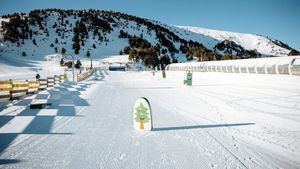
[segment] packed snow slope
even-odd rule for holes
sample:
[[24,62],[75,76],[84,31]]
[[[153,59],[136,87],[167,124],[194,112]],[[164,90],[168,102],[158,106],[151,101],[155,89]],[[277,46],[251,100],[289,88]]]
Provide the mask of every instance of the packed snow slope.
[[[300,126],[300,78],[296,76],[210,73],[194,73],[193,86],[188,87],[182,84],[184,72],[167,72],[167,78],[162,80],[161,73],[157,73],[153,77],[151,72],[116,72],[98,71],[92,78],[77,84],[66,82],[51,89],[12,103],[0,112],[0,166],[4,168],[146,168],[187,168],[191,169],[208,168],[300,168],[300,134],[299,130]],[[135,100],[141,97],[148,98],[152,107],[154,130],[149,132],[135,131],[133,127],[133,107]],[[27,104],[38,101],[47,101],[53,103],[50,107],[40,110],[29,110]]]
[[[61,75],[65,73],[65,67],[61,67],[59,64],[60,59],[60,55],[59,58],[52,58],[47,60],[41,61],[33,60],[16,56],[4,57],[6,56],[0,56],[0,81],[3,80],[10,80],[8,79],[17,80],[26,80],[35,79],[36,74],[38,73],[43,78],[56,75]],[[48,55],[45,57],[50,56],[58,56],[56,55]]]
[[189,32],[193,32],[202,35],[211,37],[221,42],[226,40],[235,42],[238,46],[239,45],[247,50],[255,50],[260,53],[266,55],[283,56],[287,56],[291,49],[290,47],[283,43],[275,39],[271,39],[271,38],[259,35],[250,34],[225,31],[216,30],[197,27],[185,26],[178,26],[178,28],[181,28],[188,31],[187,33]]

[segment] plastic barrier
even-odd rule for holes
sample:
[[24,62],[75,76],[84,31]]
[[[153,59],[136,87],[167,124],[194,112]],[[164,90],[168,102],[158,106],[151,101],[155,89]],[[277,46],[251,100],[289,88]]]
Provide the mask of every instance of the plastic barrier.
[[52,77],[48,77],[47,79],[42,79],[27,81],[29,80],[17,81],[8,80],[6,81],[0,81],[0,102],[6,102],[13,99],[17,99],[28,94],[33,94],[37,92],[39,91],[37,90],[44,90],[48,88],[46,87],[53,87],[54,85],[65,81],[66,75],[62,75],[56,76]]
[[25,82],[19,81],[12,81],[12,90],[10,91],[11,95],[11,99],[14,99],[25,96],[27,93],[29,86],[28,87],[28,83],[26,80]]
[[47,87],[53,87],[54,85],[54,77],[47,77]]
[[10,92],[12,89],[12,85],[10,81],[0,81],[0,102],[4,102],[9,101],[11,97]]
[[27,94],[32,94],[38,92],[40,84],[39,81],[28,81],[28,89]]
[[65,81],[66,77],[66,75],[60,75],[60,83]]
[[166,66],[166,70],[173,71],[181,71],[204,72],[212,72],[235,73],[241,73],[264,74],[283,74],[296,75],[300,75],[300,56],[285,56],[283,57],[270,57],[264,58],[242,59],[234,60],[212,61],[201,62],[181,63],[177,63],[171,64]]
[[296,59],[296,57],[292,62],[290,66],[290,74],[296,75],[300,76],[300,58]]
[[55,85],[60,83],[60,76],[55,75],[54,78],[54,83]]
[[45,90],[47,87],[47,79],[39,79],[39,85],[40,83],[39,88],[39,90]]
[[90,76],[95,72],[96,72],[96,70],[98,69],[94,68],[92,69],[91,69],[87,71],[77,75],[77,81],[79,82],[83,80],[84,80]]

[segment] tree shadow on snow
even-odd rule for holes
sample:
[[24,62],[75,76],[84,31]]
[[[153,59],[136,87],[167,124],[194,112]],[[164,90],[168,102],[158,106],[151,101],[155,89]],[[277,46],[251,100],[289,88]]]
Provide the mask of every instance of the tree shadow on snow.
[[212,128],[225,127],[229,127],[242,126],[249,125],[253,125],[256,123],[237,123],[233,124],[220,124],[204,125],[200,125],[184,126],[168,127],[154,128],[153,131],[166,131],[179,130],[196,129]]
[[163,86],[161,87],[143,87],[129,88],[124,88],[127,90],[134,90],[138,89],[143,90],[155,90],[162,89],[160,90],[169,89],[173,89],[173,87]]
[[0,165],[4,165],[17,163],[21,162],[21,160],[11,159],[0,159]]
[[10,57],[0,56],[0,63],[2,63],[13,66],[22,67],[29,67],[33,68],[34,71],[35,70],[36,72],[36,69],[34,69],[36,67],[37,61],[29,60],[30,59],[25,59],[17,57]]
[[104,81],[105,76],[102,71],[99,70],[95,72],[92,79],[88,80],[90,81],[91,80],[100,81]]
[[[93,83],[80,83],[66,82],[56,86],[50,90],[48,90],[49,95],[47,94],[37,94],[37,99],[46,99],[47,102],[53,104],[47,108],[41,109],[32,109],[26,108],[16,115],[9,116],[5,115],[0,116],[0,127],[2,127],[14,120],[14,118],[18,118],[21,116],[30,116],[34,117],[32,121],[27,125],[23,131],[14,133],[0,133],[0,154],[9,147],[9,146],[18,136],[23,134],[32,135],[71,135],[74,133],[66,133],[52,132],[53,125],[55,121],[55,117],[62,116],[66,118],[71,117],[84,117],[80,115],[77,115],[76,111],[75,106],[89,106],[89,103],[84,99],[80,97],[81,92],[79,91],[84,91],[90,87]],[[20,162],[19,160],[0,159],[0,164],[10,164]],[[16,106],[24,106],[29,104],[33,99],[24,99],[18,102]],[[72,88],[72,90],[68,89]],[[76,86],[76,88],[73,87]]]

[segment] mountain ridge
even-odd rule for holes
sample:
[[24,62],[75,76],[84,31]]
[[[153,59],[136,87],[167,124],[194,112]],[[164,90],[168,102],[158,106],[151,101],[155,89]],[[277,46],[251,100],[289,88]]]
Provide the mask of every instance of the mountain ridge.
[[[165,24],[161,22],[113,11],[97,10],[74,10],[47,9],[43,10],[33,10],[27,14],[23,13],[18,13],[2,16],[1,23],[1,32],[4,45],[1,49],[1,55],[17,55],[26,57],[31,59],[40,60],[42,56],[53,53],[67,52],[79,56],[83,58],[92,56],[94,58],[102,58],[108,55],[121,54],[129,54],[130,60],[141,61],[146,65],[155,67],[162,63],[167,64],[171,62],[183,62],[193,60],[208,60],[237,59],[258,57],[285,56],[289,55],[292,51],[297,54],[297,50],[291,48],[287,45],[280,41],[275,39],[269,39],[263,36],[230,32],[222,31],[216,34],[217,30],[192,27],[176,26]],[[270,44],[268,51],[265,46],[260,45],[254,46],[249,42],[245,40],[244,36],[256,37],[262,39],[261,44]],[[236,35],[241,35],[238,39]]]

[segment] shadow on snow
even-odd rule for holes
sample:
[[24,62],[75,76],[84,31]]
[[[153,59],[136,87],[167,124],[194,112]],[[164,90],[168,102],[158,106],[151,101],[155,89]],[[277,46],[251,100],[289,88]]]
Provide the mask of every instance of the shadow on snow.
[[[71,117],[84,117],[76,114],[75,106],[89,106],[89,103],[84,99],[80,97],[80,92],[85,90],[95,83],[90,80],[89,79],[89,83],[75,83],[67,81],[64,83],[56,86],[49,90],[48,89],[49,94],[37,94],[34,99],[45,99],[50,103],[53,103],[50,107],[43,109],[30,109],[27,107],[16,115],[0,115],[0,127],[4,126],[8,123],[16,118],[24,116],[33,116],[33,119],[26,127],[22,132],[10,133],[0,133],[0,155],[19,135],[23,134],[34,135],[38,134],[52,135],[70,135],[73,133],[52,133],[51,130],[56,117],[60,116]],[[33,99],[25,98],[24,99],[13,105],[18,106],[28,106]],[[0,159],[0,164],[8,164],[17,163],[21,160],[10,159]],[[40,112],[50,110],[55,110],[56,113],[52,115],[39,115]],[[97,77],[103,76],[103,74],[98,74]]]
[[179,130],[196,129],[212,128],[225,127],[229,127],[242,126],[249,125],[253,125],[256,123],[237,123],[233,124],[220,124],[204,125],[200,125],[184,126],[169,127],[153,128],[153,131],[166,131]]

